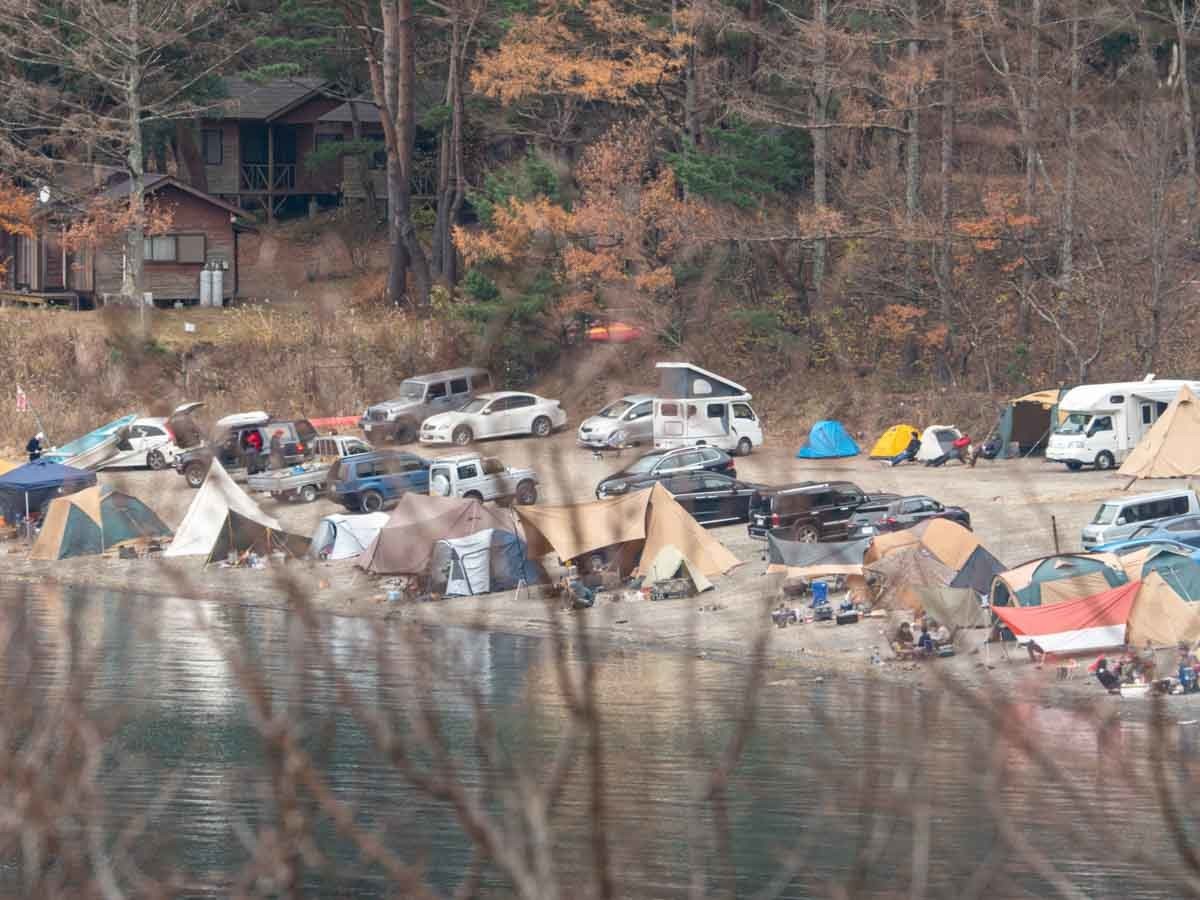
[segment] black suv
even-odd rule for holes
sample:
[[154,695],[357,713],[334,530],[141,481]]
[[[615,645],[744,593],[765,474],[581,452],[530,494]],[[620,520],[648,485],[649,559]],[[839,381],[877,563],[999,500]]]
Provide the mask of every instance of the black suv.
[[[220,431],[211,444],[190,449],[176,457],[175,468],[185,479],[190,487],[199,488],[205,480],[214,455],[230,475],[237,480],[267,469],[269,465],[269,451],[272,437],[276,431],[283,431],[282,448],[285,465],[292,466],[312,458],[315,452],[316,430],[307,419],[293,420],[277,420],[232,426]],[[261,452],[256,450],[250,434],[257,431]]]
[[729,453],[707,445],[666,450],[656,450],[645,454],[623,469],[604,478],[597,486],[595,493],[598,499],[621,494],[651,486],[655,482],[686,472],[707,471],[737,478],[735,464]]
[[785,539],[804,542],[845,540],[849,535],[855,514],[862,505],[880,503],[884,498],[897,499],[895,494],[868,494],[851,482],[807,482],[758,491],[751,499],[749,533],[752,538],[764,539],[772,531]]

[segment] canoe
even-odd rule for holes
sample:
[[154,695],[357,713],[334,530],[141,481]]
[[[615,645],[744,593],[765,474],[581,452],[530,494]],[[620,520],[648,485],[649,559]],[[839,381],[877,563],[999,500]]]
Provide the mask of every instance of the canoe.
[[118,445],[124,437],[124,431],[138,418],[135,413],[109,423],[77,439],[43,454],[43,458],[57,463],[87,470],[95,469],[116,455],[119,451]]

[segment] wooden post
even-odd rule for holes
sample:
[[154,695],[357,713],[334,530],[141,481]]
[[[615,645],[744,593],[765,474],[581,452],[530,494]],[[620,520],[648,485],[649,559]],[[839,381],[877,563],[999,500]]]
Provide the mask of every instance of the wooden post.
[[274,169],[274,142],[273,137],[274,131],[272,125],[267,124],[268,140],[268,167],[267,190],[267,205],[268,221],[271,222],[274,218],[273,195],[275,174]]
[[1056,516],[1052,515],[1051,517],[1052,533],[1055,551],[1056,555],[1060,553],[1059,535],[1058,536]]

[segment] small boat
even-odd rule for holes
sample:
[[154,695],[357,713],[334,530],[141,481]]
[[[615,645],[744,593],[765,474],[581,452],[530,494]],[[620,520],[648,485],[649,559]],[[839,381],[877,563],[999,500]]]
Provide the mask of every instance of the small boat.
[[135,413],[109,423],[77,439],[43,454],[43,458],[53,462],[81,469],[91,470],[100,466],[119,452],[119,444],[124,438],[126,430],[138,417]]

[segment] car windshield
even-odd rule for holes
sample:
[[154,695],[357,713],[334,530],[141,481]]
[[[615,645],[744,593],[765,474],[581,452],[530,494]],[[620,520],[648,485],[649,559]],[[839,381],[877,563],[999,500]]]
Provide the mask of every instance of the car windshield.
[[1104,525],[1113,523],[1117,516],[1119,506],[1115,504],[1103,504],[1097,512],[1091,524]]
[[421,400],[424,396],[426,386],[423,383],[414,381],[406,381],[401,384],[398,400],[417,401]]
[[1069,435],[1082,434],[1092,417],[1090,413],[1070,413],[1066,419],[1056,428],[1056,433]]
[[625,400],[619,400],[602,409],[597,416],[610,419],[615,419],[619,418],[635,404]]
[[476,398],[469,401],[461,407],[459,411],[465,413],[476,413],[481,411],[487,404],[487,399]]
[[623,475],[644,474],[652,471],[662,458],[661,455],[656,454],[644,456],[632,463],[619,473]]

